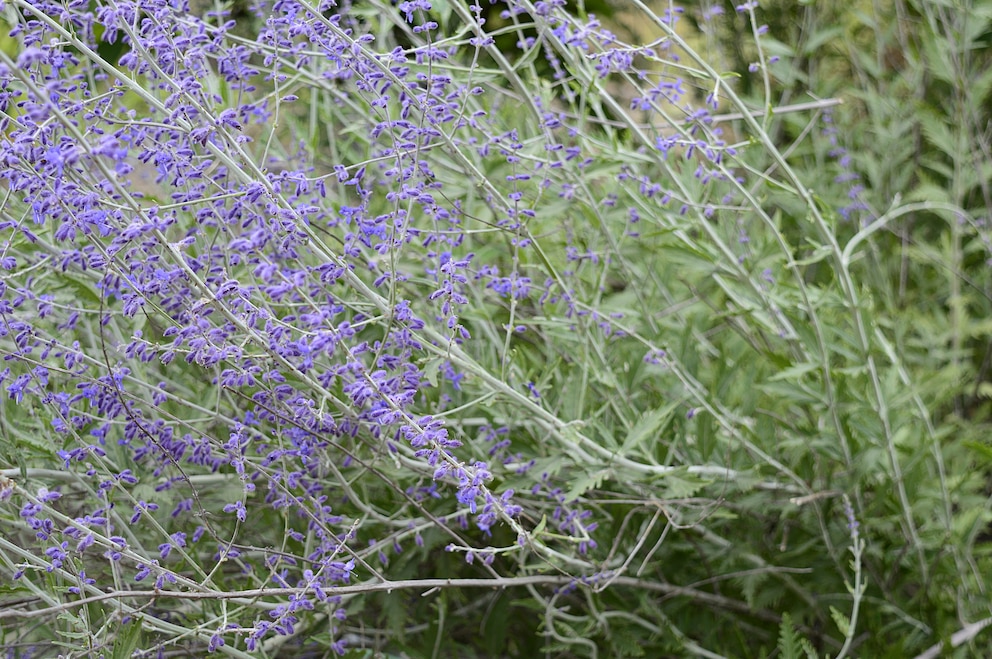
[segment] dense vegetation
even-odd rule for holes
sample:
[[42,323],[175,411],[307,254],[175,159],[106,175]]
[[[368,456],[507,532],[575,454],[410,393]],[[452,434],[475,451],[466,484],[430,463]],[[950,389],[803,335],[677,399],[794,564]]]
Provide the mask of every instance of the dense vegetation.
[[0,645],[10,657],[487,657],[828,657],[991,656],[992,414],[992,132],[992,3],[915,0],[759,4],[517,1],[492,6],[457,0],[284,1],[226,4],[10,1],[3,4],[0,76]]

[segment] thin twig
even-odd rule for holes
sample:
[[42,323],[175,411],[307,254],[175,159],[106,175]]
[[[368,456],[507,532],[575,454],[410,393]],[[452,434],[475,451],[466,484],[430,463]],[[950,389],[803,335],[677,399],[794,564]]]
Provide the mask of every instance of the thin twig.
[[[10,618],[29,619],[42,617],[104,601],[122,599],[239,600],[245,603],[264,597],[288,597],[301,594],[306,589],[296,588],[262,588],[223,592],[148,590],[116,590],[41,609],[31,611],[6,609],[0,611],[0,619]],[[533,585],[556,586],[573,586],[585,585],[581,579],[560,575],[533,575],[518,577],[447,579],[417,579],[363,583],[326,589],[329,596],[337,596],[376,592],[391,592],[401,590],[430,590],[458,588],[486,588],[499,590]],[[744,602],[687,587],[629,577],[618,577],[612,583],[618,587],[630,587],[669,595],[684,596],[728,609],[748,614],[763,620],[779,622],[781,617],[769,611],[753,610]]]

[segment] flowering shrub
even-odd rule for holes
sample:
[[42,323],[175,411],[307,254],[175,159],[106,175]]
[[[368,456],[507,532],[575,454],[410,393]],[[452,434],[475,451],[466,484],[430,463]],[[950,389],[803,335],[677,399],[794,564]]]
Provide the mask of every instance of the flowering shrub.
[[[0,564],[4,572],[0,641],[15,656],[305,656],[373,653],[616,656],[780,650],[846,654],[857,646],[925,648],[987,610],[975,598],[983,587],[970,545],[989,510],[962,519],[955,503],[980,501],[981,480],[959,442],[943,446],[933,410],[949,403],[946,388],[921,386],[925,350],[873,292],[863,261],[902,212],[878,213],[844,146],[834,99],[779,106],[770,89],[792,71],[765,32],[756,2],[737,6],[732,18],[749,26],[750,74],[764,97],[755,106],[687,39],[683,11],[630,5],[654,36],[640,40],[560,2],[511,2],[502,11],[466,2],[257,2],[246,17],[167,2],[46,3],[15,0],[3,5],[11,39],[0,56],[0,182],[0,338],[4,446],[0,447]],[[723,14],[709,6],[692,14],[700,35]],[[976,213],[949,201],[937,208],[978,224]],[[833,183],[809,165],[839,171]]]

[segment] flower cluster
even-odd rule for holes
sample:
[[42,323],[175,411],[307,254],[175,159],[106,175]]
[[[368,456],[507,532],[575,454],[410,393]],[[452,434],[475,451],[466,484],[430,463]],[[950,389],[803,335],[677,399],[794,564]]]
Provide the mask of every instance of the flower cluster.
[[[625,43],[593,17],[583,21],[565,12],[564,2],[511,3],[501,21],[528,21],[517,44],[520,63],[541,52],[562,92],[604,80],[632,86],[629,104],[610,101],[609,112],[582,114],[542,85],[526,84],[488,34],[482,6],[434,8],[429,1],[382,3],[379,19],[351,3],[257,1],[247,27],[220,10],[201,14],[178,2],[51,3],[18,1],[7,6],[20,53],[0,56],[0,182],[9,201],[0,212],[0,387],[6,400],[38,424],[19,436],[48,486],[33,492],[3,476],[0,500],[22,497],[15,534],[36,558],[17,561],[15,579],[54,573],[77,599],[149,585],[218,595],[188,607],[158,598],[145,608],[123,597],[123,614],[141,616],[162,652],[177,642],[171,620],[189,615],[202,622],[192,635],[201,650],[274,648],[323,615],[332,651],[344,653],[348,601],[336,588],[385,581],[392,563],[432,565],[431,548],[446,545],[493,571],[501,554],[532,552],[598,573],[595,510],[568,496],[562,483],[588,455],[610,455],[594,438],[564,430],[586,411],[585,391],[556,386],[552,374],[523,370],[513,356],[543,342],[568,368],[576,368],[573,348],[600,355],[626,340],[654,363],[669,359],[651,341],[626,329],[629,309],[611,306],[634,276],[641,234],[671,233],[681,217],[694,214],[715,237],[718,208],[728,209],[740,182],[729,163],[738,155],[713,122],[714,94],[696,109],[689,84],[661,64],[679,59],[668,40],[648,46]],[[255,588],[278,591],[278,601],[240,597],[237,620],[228,620],[221,593]],[[616,139],[617,122],[637,143],[630,158],[608,158],[600,141]],[[547,511],[555,538],[532,534],[533,514]],[[551,215],[558,230],[550,237],[532,229]],[[494,72],[511,77],[516,97],[497,87]],[[532,468],[566,450],[555,471]],[[652,118],[649,127],[633,122],[628,106]],[[679,16],[674,10],[661,19],[671,29]],[[647,474],[657,465],[627,461]],[[604,414],[627,415],[619,403]]]
[[845,220],[857,220],[864,215],[863,224],[868,224],[873,218],[868,215],[870,210],[864,199],[863,194],[865,189],[860,176],[855,169],[852,157],[842,143],[832,112],[828,109],[823,114],[822,121],[824,125],[821,132],[830,145],[829,156],[837,161],[840,171],[834,178],[834,182],[845,186],[849,202],[837,210]]

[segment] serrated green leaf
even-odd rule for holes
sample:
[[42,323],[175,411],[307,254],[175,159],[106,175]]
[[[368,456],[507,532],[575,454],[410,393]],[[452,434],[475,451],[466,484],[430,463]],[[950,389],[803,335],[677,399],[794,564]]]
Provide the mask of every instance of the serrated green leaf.
[[811,362],[805,362],[800,364],[796,364],[780,371],[769,377],[767,381],[775,382],[785,380],[801,379],[801,376],[810,372],[819,370],[820,366]]
[[918,116],[923,133],[931,144],[947,154],[952,155],[956,153],[956,139],[949,127],[945,116],[931,111],[921,111]]
[[904,195],[904,201],[909,202],[930,202],[951,203],[949,191],[943,186],[928,182],[922,181],[913,185],[911,190]]
[[752,292],[734,288],[731,284],[731,279],[718,274],[713,274],[712,279],[724,292],[730,300],[732,300],[738,309],[748,311],[754,311],[760,309],[761,303],[755,298],[751,296]]
[[927,72],[941,81],[949,84],[953,87],[957,86],[957,81],[953,64],[949,60],[949,55],[943,47],[945,44],[943,39],[937,38],[928,38],[920,40],[920,44],[924,51],[924,55],[927,65]]
[[58,632],[59,636],[64,638],[78,640],[91,638],[92,634],[88,632],[74,632],[66,630],[59,630]]
[[17,582],[13,582],[11,583],[4,583],[0,584],[0,597],[10,596],[12,595],[21,596],[32,591],[28,588],[21,585]]
[[664,407],[647,412],[643,415],[629,432],[623,442],[620,452],[623,456],[637,448],[650,438],[657,438],[659,429],[667,423],[679,402],[674,402]]
[[972,80],[970,85],[971,89],[971,95],[979,102],[984,101],[992,92],[992,69],[988,69]]
[[807,659],[820,659],[817,651],[814,647],[811,641],[804,637],[800,637],[800,644],[803,650],[805,651]]
[[798,632],[792,622],[791,616],[787,612],[782,614],[779,637],[777,646],[779,650],[781,659],[800,659],[800,653],[801,649]]
[[821,399],[817,396],[810,393],[803,387],[799,387],[794,383],[778,382],[780,383],[764,383],[759,386],[761,391],[785,401],[790,401],[801,404],[814,404],[820,402]]
[[[37,453],[48,456],[54,456],[58,448],[51,440],[48,433],[40,429],[40,423],[36,423],[33,428],[19,428],[7,425],[6,429],[13,441],[14,446],[19,449],[32,449]],[[24,417],[24,413],[16,410],[16,405],[11,404],[6,406],[9,413],[7,418],[14,419]]]
[[662,497],[666,499],[681,499],[688,498],[693,496],[702,489],[713,482],[712,480],[688,473],[687,470],[680,469],[677,471],[671,472],[662,477],[663,490],[662,491]]
[[139,620],[134,620],[120,627],[115,639],[112,654],[112,659],[129,659],[138,647],[141,639],[142,628]]
[[99,296],[94,290],[95,282],[76,276],[69,272],[59,272],[54,285],[56,289],[69,289],[78,301],[87,303],[98,306],[101,301]]
[[964,441],[963,445],[974,452],[978,454],[985,459],[992,463],[992,447],[988,446],[988,445],[973,441]]
[[610,639],[613,650],[613,656],[620,657],[641,657],[645,656],[645,652],[643,648],[643,638],[633,633],[630,633],[627,628],[621,627],[616,629]]
[[850,630],[850,622],[846,615],[839,611],[836,607],[830,606],[830,610],[831,616],[841,635],[846,637]]
[[610,473],[608,469],[602,469],[595,472],[581,475],[574,481],[565,498],[566,503],[572,502],[590,490],[599,487],[603,481]]

